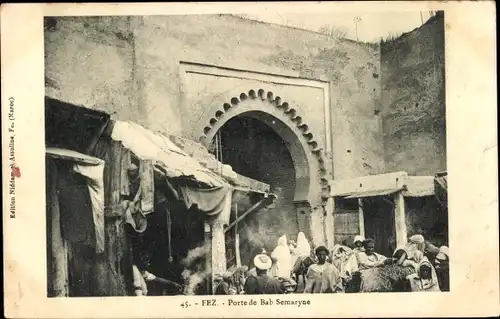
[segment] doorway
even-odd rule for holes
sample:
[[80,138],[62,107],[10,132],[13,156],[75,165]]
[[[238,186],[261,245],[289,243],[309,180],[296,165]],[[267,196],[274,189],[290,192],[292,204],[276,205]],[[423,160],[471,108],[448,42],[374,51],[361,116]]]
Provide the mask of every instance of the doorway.
[[[236,173],[265,183],[270,185],[272,193],[277,194],[277,199],[271,208],[261,210],[246,217],[239,228],[241,258],[244,265],[249,263],[256,252],[263,248],[270,252],[276,247],[278,238],[286,233],[288,239],[295,237],[298,232],[298,225],[294,202],[296,183],[295,165],[287,143],[276,131],[283,128],[283,123],[271,116],[264,116],[257,112],[246,112],[229,119],[216,133],[209,147],[210,151],[223,163],[231,166]],[[227,234],[226,243],[229,252],[233,250],[231,243],[233,234]]]
[[380,196],[376,197],[367,197],[362,199],[364,216],[365,238],[372,238],[375,242],[376,248],[376,252],[386,256],[391,256],[396,248],[396,236],[394,212],[394,203],[392,197],[388,196]]

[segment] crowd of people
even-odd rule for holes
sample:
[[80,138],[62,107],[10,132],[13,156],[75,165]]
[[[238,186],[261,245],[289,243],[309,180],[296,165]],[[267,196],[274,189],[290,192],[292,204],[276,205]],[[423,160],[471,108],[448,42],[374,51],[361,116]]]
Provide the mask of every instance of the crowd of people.
[[[244,266],[227,272],[215,280],[215,295],[255,294],[321,293],[363,292],[363,281],[369,281],[371,277],[363,275],[385,267],[401,267],[409,272],[402,280],[405,287],[402,291],[420,292],[449,291],[449,249],[445,246],[437,247],[418,234],[410,237],[405,245],[397,248],[391,256],[385,256],[376,252],[375,240],[358,235],[354,237],[352,246],[345,244],[337,244],[331,250],[321,245],[313,250],[303,231],[297,235],[297,241],[288,241],[286,235],[279,238],[277,245],[270,254],[263,248],[254,257],[251,267]],[[143,263],[137,261],[133,267],[133,272],[135,295],[140,296],[148,295],[147,282],[157,282],[169,286],[173,286],[174,290],[182,291],[182,286],[151,274]],[[357,289],[352,289],[354,279],[358,280]]]
[[[297,242],[292,241],[288,242],[285,235],[279,238],[276,248],[269,254],[264,249],[253,258],[253,268],[243,267],[236,277],[230,273],[225,274],[219,281],[215,293],[219,295],[244,294],[275,294],[298,293],[341,293],[346,291],[346,287],[355,275],[359,275],[368,270],[389,265],[396,265],[410,269],[411,273],[405,279],[407,291],[417,292],[424,291],[449,291],[449,254],[448,247],[444,246],[439,248],[424,239],[423,235],[414,235],[409,238],[407,244],[396,249],[393,255],[388,257],[377,253],[374,239],[366,239],[359,235],[354,238],[352,247],[345,245],[335,245],[331,251],[324,246],[315,247],[314,251],[304,235],[301,231],[297,237]],[[299,281],[303,289],[298,289]]]

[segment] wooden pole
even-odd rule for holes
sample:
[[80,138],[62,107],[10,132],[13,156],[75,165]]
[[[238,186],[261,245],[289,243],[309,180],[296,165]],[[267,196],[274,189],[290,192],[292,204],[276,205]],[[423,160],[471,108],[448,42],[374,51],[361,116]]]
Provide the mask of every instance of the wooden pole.
[[396,238],[396,242],[397,246],[401,246],[407,243],[407,231],[405,219],[405,202],[404,197],[402,191],[398,191],[398,192],[394,194],[395,212],[395,218]]
[[[236,262],[236,266],[239,267],[241,266],[240,246],[240,245],[238,225],[237,222],[234,227],[235,229],[235,246]],[[235,207],[235,217],[237,220],[238,216],[238,206],[236,202]]]
[[223,223],[219,220],[216,220],[212,225],[212,235],[211,242],[212,250],[211,255],[212,263],[211,261],[212,276],[216,274],[222,275],[226,270],[225,242],[225,236],[223,227]]
[[325,234],[327,243],[327,247],[332,250],[335,244],[335,231],[334,218],[335,204],[334,199],[333,197],[329,197],[326,204],[325,211],[326,214],[325,219]]
[[236,225],[236,223],[240,221],[244,218],[249,214],[258,209],[267,199],[266,197],[258,202],[249,209],[239,217],[224,230],[226,232]]
[[363,204],[363,200],[360,198],[358,198],[358,204],[359,222],[359,235],[363,236],[364,238],[365,234],[364,215]]
[[[206,259],[206,271],[207,271],[211,270],[213,275],[212,262],[212,246],[211,225],[206,222],[204,224],[204,242],[207,248]],[[212,279],[208,278],[204,281],[206,282],[206,291],[207,295],[209,295],[213,293],[213,292],[211,288],[211,280]]]
[[[68,264],[67,247],[66,243],[62,237],[60,221],[60,212],[57,191],[55,191],[55,187],[51,187],[50,191],[51,193],[51,236],[51,240],[52,258],[49,270],[53,272],[53,282],[51,283],[52,287],[52,293],[54,297],[68,297]],[[56,178],[52,177],[52,184],[56,182]],[[55,176],[57,176],[55,170],[53,170]]]
[[[104,179],[105,183],[104,190],[109,194],[105,196],[105,205],[109,208],[105,213],[105,253],[96,255],[95,266],[96,281],[95,294],[99,296],[127,296],[125,276],[120,265],[125,261],[124,259],[126,248],[125,232],[121,218],[124,212],[121,203],[121,185],[122,169],[127,169],[122,166],[122,156],[125,154],[124,149],[120,142],[115,141],[111,141],[109,145],[108,154],[106,161],[107,168]],[[141,166],[146,164],[141,163]]]
[[[221,218],[224,216],[229,216],[231,208],[232,196],[232,192],[229,192],[225,199],[224,211],[220,213],[211,225],[210,256],[211,261],[209,266],[211,270],[211,279],[210,283],[212,287],[215,287],[214,279],[216,274],[222,275],[226,270],[226,250],[225,243],[224,220]],[[212,288],[212,295],[214,292]]]

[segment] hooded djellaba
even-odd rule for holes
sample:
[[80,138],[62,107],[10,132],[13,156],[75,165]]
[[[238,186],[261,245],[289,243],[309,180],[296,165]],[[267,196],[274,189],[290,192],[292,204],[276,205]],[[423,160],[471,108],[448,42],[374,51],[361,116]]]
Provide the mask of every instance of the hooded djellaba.
[[403,267],[412,267],[415,271],[418,271],[419,264],[424,260],[428,260],[420,250],[416,249],[412,250],[408,248],[409,247],[405,245],[397,248],[394,252],[392,257],[396,265]]
[[290,278],[291,274],[292,267],[291,263],[292,257],[288,246],[287,239],[286,235],[282,235],[278,240],[278,245],[273,251],[271,255],[271,259],[273,260],[273,264],[270,270],[271,276],[281,278]]
[[427,240],[425,239],[423,235],[419,234],[417,234],[410,237],[406,246],[410,253],[410,254],[415,251],[419,251],[423,253],[429,260],[434,260],[436,256],[439,252],[439,248],[431,243]]
[[419,263],[417,272],[408,276],[407,278],[409,281],[412,292],[440,292],[441,290],[439,286],[439,283],[436,272],[434,268],[430,262],[426,258]]
[[339,270],[341,277],[345,280],[348,274],[348,269],[346,269],[346,265],[348,265],[348,262],[352,254],[352,249],[347,246],[336,244],[333,248],[332,250],[330,260],[331,258],[331,263]]
[[354,247],[349,253],[348,251],[349,256],[345,262],[341,275],[342,275],[344,281],[350,280],[353,274],[359,270],[359,266],[357,260],[357,254],[364,251],[363,243],[365,240],[364,236],[360,235],[356,235],[353,241]]
[[311,256],[311,247],[308,241],[303,232],[299,232],[297,238],[297,244],[293,251],[292,258],[292,262],[291,264],[294,269],[298,266],[296,264],[298,261]]

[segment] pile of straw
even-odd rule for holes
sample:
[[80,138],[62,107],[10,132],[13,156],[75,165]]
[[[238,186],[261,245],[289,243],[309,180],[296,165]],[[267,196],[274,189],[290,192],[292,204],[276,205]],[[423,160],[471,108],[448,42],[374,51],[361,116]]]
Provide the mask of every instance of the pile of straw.
[[392,292],[397,291],[402,292],[406,290],[405,281],[406,277],[414,272],[414,269],[410,267],[403,267],[392,264],[381,267],[363,270],[353,276],[352,282],[350,284],[350,292]]

